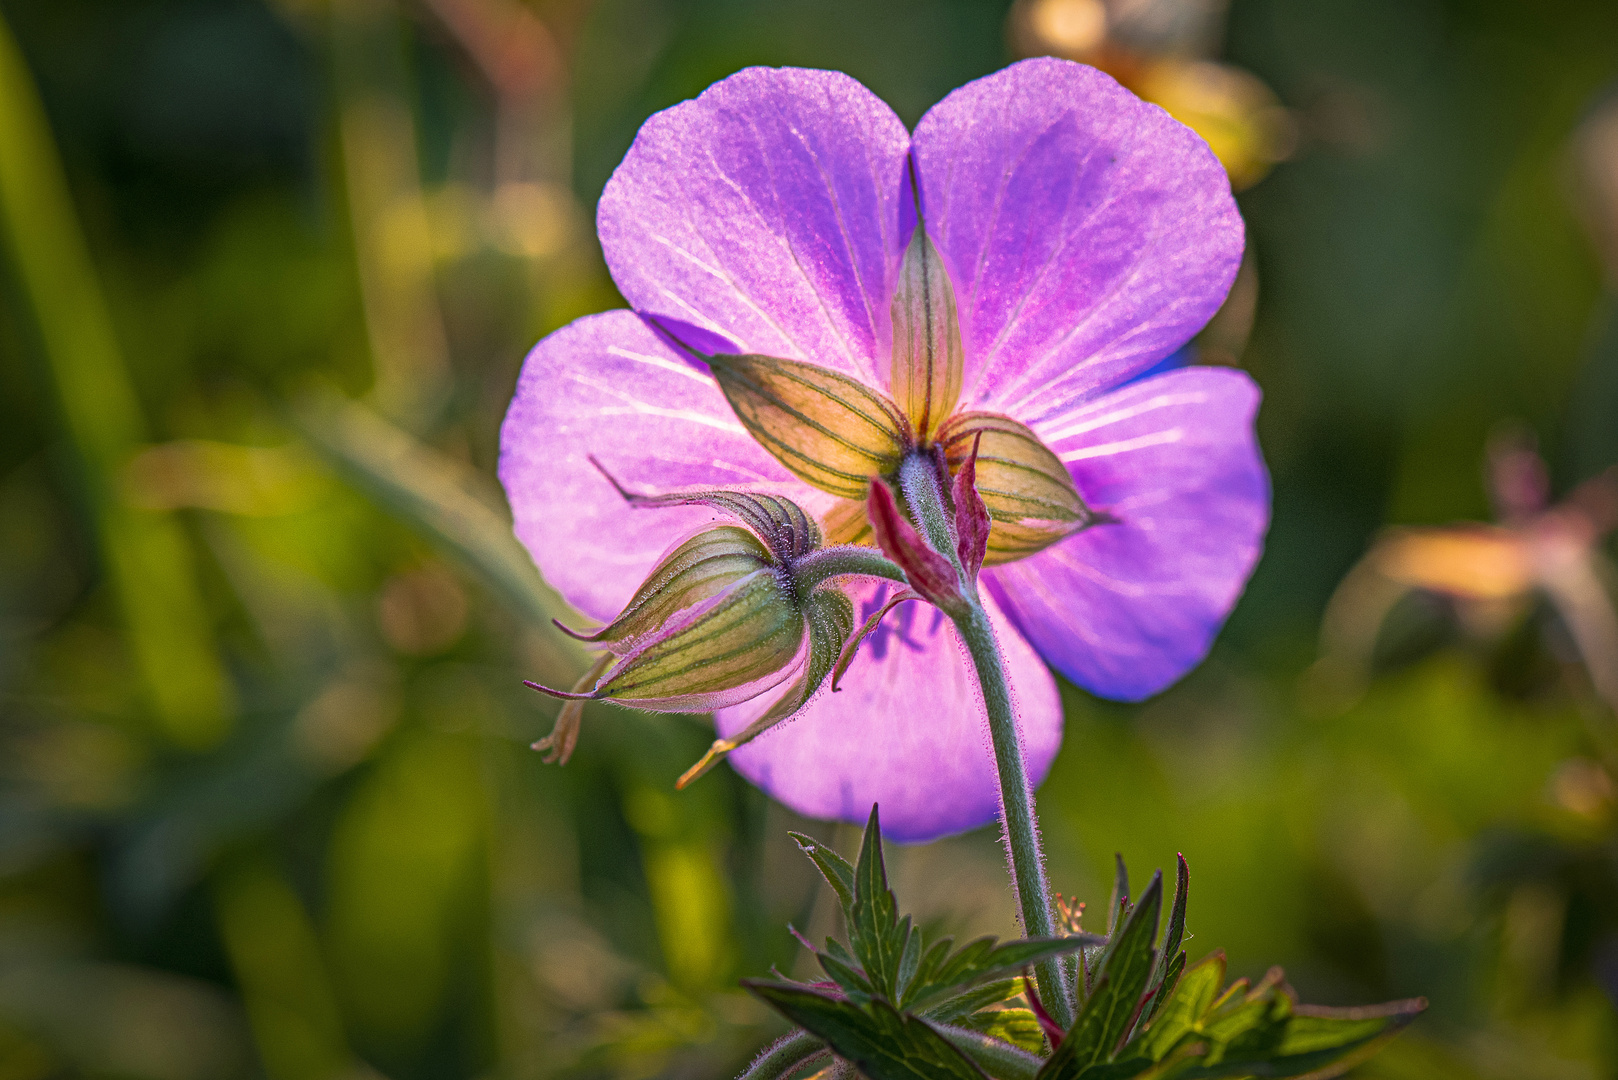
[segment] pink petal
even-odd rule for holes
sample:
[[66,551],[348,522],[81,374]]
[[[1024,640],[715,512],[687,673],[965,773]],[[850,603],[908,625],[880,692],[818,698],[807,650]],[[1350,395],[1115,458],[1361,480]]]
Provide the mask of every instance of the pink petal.
[[1225,368],[1189,367],[1141,380],[1035,427],[1039,435],[1062,457],[1087,503],[1118,518],[1118,523],[1097,525],[1030,558],[985,570],[984,577],[1014,623],[1054,667],[1078,684],[1102,696],[1135,701],[1162,690],[1202,660],[1240,594],[1260,554],[1269,518],[1269,482],[1252,426],[1260,391],[1244,373]]
[[632,508],[586,458],[593,453],[625,487],[648,494],[703,487],[761,490],[794,498],[813,513],[827,499],[793,477],[743,429],[704,366],[677,353],[632,312],[620,310],[583,318],[542,340],[526,358],[501,434],[499,475],[511,505],[517,533],[550,584],[584,615],[604,621],[616,615],[664,552],[702,523],[731,519],[705,507]]
[[1029,423],[1148,367],[1187,341],[1216,312],[1237,272],[1244,241],[1243,226],[1222,167],[1201,138],[1156,106],[1146,104],[1101,72],[1072,62],[1045,58],[1020,62],[953,92],[924,116],[914,134],[914,148],[925,219],[955,282],[966,352],[962,405],[1001,411]]
[[[866,820],[873,802],[879,803],[885,835],[903,842],[922,842],[990,823],[999,816],[999,795],[989,737],[975,678],[952,626],[936,608],[916,602],[900,605],[862,647],[835,695],[824,691],[800,713],[729,756],[737,772],[778,800],[806,816],[857,823]],[[1004,653],[1016,700],[1028,777],[1036,786],[1046,775],[1061,743],[1062,705],[1050,671],[989,600],[988,605]],[[769,698],[717,712],[715,723],[721,737],[732,736],[763,711]],[[861,620],[887,595],[887,585],[856,587],[856,613]]]
[[908,133],[888,106],[849,76],[824,70],[748,68],[712,86],[700,96],[650,117],[604,191],[598,210],[598,230],[608,265],[623,296],[641,313],[701,328],[733,343],[731,351],[759,353],[817,363],[885,386],[890,340],[889,301],[902,250],[914,220],[907,168]]

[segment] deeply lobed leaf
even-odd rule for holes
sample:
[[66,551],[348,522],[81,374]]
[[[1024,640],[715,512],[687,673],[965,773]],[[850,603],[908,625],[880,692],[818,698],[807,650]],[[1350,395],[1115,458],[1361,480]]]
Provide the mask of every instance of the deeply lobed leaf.
[[1153,943],[1156,937],[1162,897],[1161,873],[1157,873],[1110,943],[1096,975],[1094,987],[1070,1030],[1042,1072],[1041,1080],[1072,1080],[1097,1063],[1107,1061],[1134,1024],[1154,964]]
[[890,1001],[899,1001],[899,971],[913,933],[909,917],[899,920],[896,901],[888,883],[882,849],[878,808],[873,806],[854,873],[853,901],[849,914],[850,945],[878,993]]
[[[1225,958],[1218,952],[1187,969],[1183,949],[1190,874],[1182,856],[1161,952],[1153,948],[1163,905],[1162,875],[1156,873],[1136,904],[1129,903],[1127,874],[1120,859],[1112,907],[1119,918],[1109,939],[1090,935],[998,943],[983,937],[956,949],[947,936],[924,948],[908,917],[900,918],[886,876],[875,809],[856,865],[805,836],[794,836],[845,904],[854,949],[829,941],[818,957],[841,991],[784,981],[746,983],[748,988],[855,1065],[871,1080],[910,1080],[917,1077],[994,1077],[1003,1080],[1201,1080],[1335,1075],[1372,1052],[1425,1008],[1422,999],[1345,1011],[1297,1005],[1278,968],[1251,988],[1245,978],[1225,986]],[[1050,956],[1098,946],[1094,984],[1075,1022],[1048,1059],[1040,1061],[1047,1031],[1055,1044],[1061,1032],[1048,1028],[1031,1009],[995,1007],[1018,993],[1022,980],[1004,978]]]
[[900,1012],[884,1000],[875,999],[864,1005],[836,998],[825,992],[784,983],[744,980],[745,987],[808,1031],[826,1041],[838,1055],[856,1065],[869,1080],[988,1080],[985,1072],[920,1017]]
[[1348,1067],[1415,1018],[1427,1005],[1421,998],[1358,1010],[1298,1006],[1277,968],[1251,989],[1243,979],[1223,988],[1225,965],[1223,954],[1216,953],[1187,969],[1158,1015],[1110,1062],[1056,1074],[1076,1080],[1209,1080],[1222,1077],[1300,1077]]

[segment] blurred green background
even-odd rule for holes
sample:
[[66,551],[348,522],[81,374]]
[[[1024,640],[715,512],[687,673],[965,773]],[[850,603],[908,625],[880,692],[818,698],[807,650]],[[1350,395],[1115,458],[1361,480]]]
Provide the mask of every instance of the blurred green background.
[[[1618,460],[1618,4],[1598,0],[1116,0],[629,0],[0,0],[0,1078],[715,1077],[730,1075],[782,1025],[734,987],[738,977],[802,964],[783,923],[826,934],[832,912],[785,830],[800,827],[852,850],[848,829],[796,820],[722,769],[680,794],[671,785],[712,737],[694,720],[592,710],[572,764],[546,767],[528,747],[555,714],[519,680],[568,681],[581,658],[545,621],[558,606],[509,537],[493,471],[498,426],[523,354],[544,332],[617,303],[591,229],[594,201],[643,118],[749,63],[842,68],[914,120],[953,87],[1034,51],[1091,58],[1205,131],[1241,186],[1252,255],[1234,297],[1203,341],[1205,359],[1247,366],[1267,392],[1259,428],[1276,487],[1269,551],[1210,661],[1160,699],[1120,708],[1066,687],[1067,739],[1040,797],[1055,887],[1101,907],[1116,849],[1140,876],[1184,851],[1192,866],[1191,954],[1222,945],[1240,974],[1282,963],[1305,999],[1338,1005],[1426,994],[1430,1013],[1358,1077],[1618,1077],[1618,826],[1610,703],[1618,656],[1592,654],[1566,610],[1531,591],[1486,603],[1432,589],[1405,596],[1359,635],[1370,665],[1328,679],[1318,640],[1329,597],[1385,526],[1491,519],[1484,446],[1505,421],[1537,437],[1558,496]],[[900,901],[938,926],[1010,932],[1012,907],[995,835],[989,830],[892,855]]]

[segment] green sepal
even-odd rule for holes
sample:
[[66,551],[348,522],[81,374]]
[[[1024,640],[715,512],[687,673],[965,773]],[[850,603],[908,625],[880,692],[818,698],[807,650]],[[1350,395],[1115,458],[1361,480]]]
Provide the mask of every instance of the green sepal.
[[964,354],[953,287],[937,250],[928,237],[924,226],[918,221],[902,260],[891,306],[892,342],[890,384],[895,404],[905,413],[919,441],[925,444],[954,409],[960,394],[964,364]]
[[812,591],[803,606],[809,637],[809,651],[803,674],[785,694],[762,716],[728,741],[732,748],[742,745],[775,724],[797,713],[818,691],[837,663],[846,643],[853,632],[855,617],[852,603],[844,593],[832,586],[823,586]]
[[725,512],[743,523],[768,549],[775,561],[784,565],[817,549],[823,539],[819,526],[797,503],[783,497],[759,493],[723,490],[711,490],[653,495],[642,495],[628,491],[592,456],[590,460],[625,500],[638,508],[658,508],[701,504]]
[[912,1014],[904,1014],[879,997],[864,1005],[837,998],[826,992],[785,983],[743,979],[743,986],[795,1023],[827,1042],[839,1056],[854,1064],[869,1080],[988,1080],[985,1072],[924,1020]]
[[1030,556],[1081,530],[1110,519],[1087,508],[1063,461],[1027,425],[1004,415],[970,411],[953,413],[938,431],[934,439],[944,447],[949,471],[956,475],[976,447],[975,487],[991,520],[985,555],[985,565],[995,565]]
[[905,448],[913,441],[907,420],[891,401],[854,378],[814,364],[759,355],[720,355],[707,357],[711,371],[739,420],[756,440],[789,470],[815,488],[849,499],[863,499],[872,477],[896,472]]
[[741,731],[729,737],[715,740],[702,758],[677,780],[676,789],[682,789],[714,767],[730,753],[772,727],[796,714],[818,691],[836,664],[843,648],[853,630],[854,614],[852,603],[846,595],[833,586],[823,586],[813,590],[801,607],[808,634],[808,653],[803,673],[764,713]]

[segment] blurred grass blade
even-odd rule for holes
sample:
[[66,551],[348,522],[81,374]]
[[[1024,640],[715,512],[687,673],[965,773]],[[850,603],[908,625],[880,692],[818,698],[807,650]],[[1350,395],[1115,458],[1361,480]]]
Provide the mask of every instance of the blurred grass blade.
[[118,497],[118,476],[147,433],[67,186],[65,175],[35,86],[8,27],[0,19],[0,213],[16,278],[33,316],[98,533],[100,549],[125,619],[135,658],[166,735],[183,746],[202,747],[224,735],[232,709],[230,689],[215,650],[185,536],[172,516],[127,507]]
[[419,141],[406,55],[405,21],[395,0],[341,0],[330,5],[332,48],[339,101],[338,126],[340,157],[353,230],[365,320],[373,358],[376,403],[389,415],[406,422],[419,422],[442,408],[450,392],[448,343],[434,275],[431,229],[421,187]]
[[288,882],[267,859],[253,859],[234,868],[214,884],[214,903],[221,936],[239,986],[264,1068],[271,1080],[297,1080],[340,1077],[352,1065],[337,1003],[328,978],[317,932],[301,901]]
[[[552,619],[577,622],[577,617],[541,577],[530,556],[513,534],[508,516],[496,494],[473,471],[426,446],[365,407],[329,392],[317,392],[302,399],[294,410],[294,422],[315,448],[355,485],[411,526],[449,551],[536,627],[549,627]],[[582,672],[585,662],[583,649],[552,634]]]

